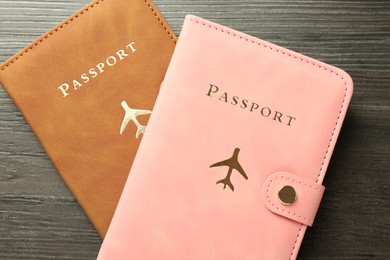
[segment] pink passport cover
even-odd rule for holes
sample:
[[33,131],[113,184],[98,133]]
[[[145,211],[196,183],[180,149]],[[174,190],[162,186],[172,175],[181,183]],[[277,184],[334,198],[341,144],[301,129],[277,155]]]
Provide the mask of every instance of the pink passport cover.
[[[176,48],[143,139],[112,222],[97,259],[296,259],[307,225],[311,226],[324,190],[322,182],[352,94],[353,86],[352,80],[344,71],[297,53],[194,16],[187,16]],[[281,191],[288,186],[293,188],[294,196],[285,198]]]

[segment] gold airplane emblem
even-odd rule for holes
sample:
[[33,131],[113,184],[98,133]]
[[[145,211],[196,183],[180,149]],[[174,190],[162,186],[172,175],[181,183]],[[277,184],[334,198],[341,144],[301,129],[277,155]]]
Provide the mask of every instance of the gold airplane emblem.
[[234,187],[230,179],[233,169],[234,169],[240,173],[247,181],[248,177],[242,167],[238,161],[238,155],[240,151],[240,149],[239,148],[235,148],[234,152],[231,158],[228,159],[220,162],[218,162],[210,166],[211,169],[211,167],[228,166],[229,168],[227,175],[224,179],[217,181],[216,184],[220,183],[224,184],[224,189],[228,186],[230,187],[232,191],[234,191]]

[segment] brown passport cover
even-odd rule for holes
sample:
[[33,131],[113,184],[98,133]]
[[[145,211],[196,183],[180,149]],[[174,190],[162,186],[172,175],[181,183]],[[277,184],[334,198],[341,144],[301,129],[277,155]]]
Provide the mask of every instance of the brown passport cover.
[[[96,0],[54,28],[26,47],[0,66],[0,82],[21,111],[62,177],[102,237],[104,237],[112,217],[130,169],[142,135],[136,138],[137,128],[135,121],[129,121],[122,135],[120,131],[125,112],[120,103],[125,100],[130,108],[152,110],[157,95],[176,43],[176,37],[153,3],[148,0]],[[146,125],[149,114],[136,116],[141,128]]]

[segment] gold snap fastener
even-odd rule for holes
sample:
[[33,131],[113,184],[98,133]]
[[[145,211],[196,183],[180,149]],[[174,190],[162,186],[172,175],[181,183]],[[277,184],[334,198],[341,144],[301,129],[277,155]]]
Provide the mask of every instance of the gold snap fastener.
[[295,189],[291,186],[285,186],[280,189],[278,194],[280,202],[285,205],[291,205],[296,200],[297,196]]

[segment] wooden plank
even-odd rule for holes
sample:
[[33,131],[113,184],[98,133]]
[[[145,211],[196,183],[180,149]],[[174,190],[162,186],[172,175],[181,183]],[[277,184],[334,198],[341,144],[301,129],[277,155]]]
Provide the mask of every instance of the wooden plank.
[[[355,85],[355,93],[344,126],[325,179],[326,192],[313,228],[309,228],[301,248],[300,259],[390,259],[390,194],[389,190],[390,122],[390,7],[389,1],[307,0],[245,0],[241,1],[221,0],[184,0],[180,1],[156,0],[156,4],[178,35],[185,15],[191,13],[231,27],[313,57],[342,68],[352,75]],[[95,259],[102,241],[66,187],[23,118],[4,90],[0,90],[0,259]],[[4,61],[26,45],[86,4],[88,0],[0,0],[0,62]]]

